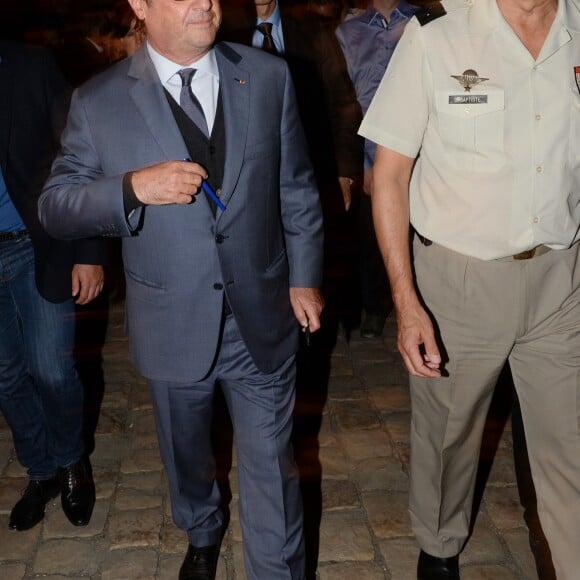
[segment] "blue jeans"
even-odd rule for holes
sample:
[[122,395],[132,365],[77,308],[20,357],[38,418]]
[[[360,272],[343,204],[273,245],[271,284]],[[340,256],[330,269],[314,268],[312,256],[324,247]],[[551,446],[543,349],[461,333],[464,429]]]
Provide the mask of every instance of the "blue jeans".
[[30,479],[45,480],[54,476],[59,466],[68,466],[79,460],[84,452],[83,439],[83,389],[77,372],[73,355],[75,320],[74,303],[71,299],[59,304],[50,303],[40,295],[35,284],[34,257],[31,240],[25,239],[0,242],[0,408],[12,432],[14,445],[18,459],[27,470]]

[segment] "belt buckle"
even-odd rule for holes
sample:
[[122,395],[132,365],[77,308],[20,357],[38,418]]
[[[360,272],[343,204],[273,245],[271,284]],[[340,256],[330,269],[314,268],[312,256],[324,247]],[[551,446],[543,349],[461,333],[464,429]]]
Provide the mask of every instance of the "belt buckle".
[[0,242],[15,241],[20,240],[28,234],[28,230],[20,230],[18,231],[0,232]]
[[513,260],[525,260],[530,259],[534,257],[536,253],[537,247],[526,251],[521,252],[512,256]]
[[11,241],[15,239],[15,233],[13,232],[0,232],[0,242],[4,242]]

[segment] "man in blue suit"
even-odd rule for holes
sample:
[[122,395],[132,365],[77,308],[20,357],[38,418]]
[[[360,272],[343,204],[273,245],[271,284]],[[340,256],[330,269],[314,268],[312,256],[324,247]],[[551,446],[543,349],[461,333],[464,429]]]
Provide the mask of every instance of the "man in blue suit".
[[[126,316],[132,360],[148,381],[155,409],[161,453],[168,476],[174,520],[188,535],[190,545],[179,579],[214,579],[223,524],[209,435],[214,386],[220,383],[229,408],[236,436],[240,489],[240,511],[247,576],[251,579],[304,579],[304,549],[301,500],[290,441],[299,328],[307,332],[317,331],[323,303],[319,290],[322,267],[322,223],[319,202],[287,66],[282,59],[242,45],[213,42],[222,17],[218,0],[128,0],[147,29],[147,42],[135,55],[89,81],[75,92],[58,156],[40,202],[40,219],[52,235],[67,239],[97,235],[122,236],[126,281]],[[219,197],[211,198],[202,185],[211,187]],[[187,116],[193,102],[198,116]]]

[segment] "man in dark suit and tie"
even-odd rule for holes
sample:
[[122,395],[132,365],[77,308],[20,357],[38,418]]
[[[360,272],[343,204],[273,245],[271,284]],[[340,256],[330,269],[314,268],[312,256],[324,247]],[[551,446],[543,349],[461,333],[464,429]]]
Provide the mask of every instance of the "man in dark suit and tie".
[[104,277],[102,264],[106,256],[104,240],[100,239],[65,242],[48,237],[38,220],[37,201],[55,155],[60,134],[64,125],[70,90],[48,50],[0,41],[0,409],[11,429],[17,457],[27,471],[29,483],[10,515],[9,528],[21,531],[34,527],[44,516],[46,503],[60,492],[64,512],[73,525],[88,525],[95,500],[95,489],[83,444],[83,388],[76,369],[73,354],[75,335],[75,304],[87,304],[102,291]]
[[[300,326],[306,333],[318,330],[321,310],[322,222],[317,191],[306,149],[289,72],[283,60],[246,46],[213,42],[222,17],[218,0],[129,0],[147,30],[147,43],[133,56],[96,77],[75,92],[58,156],[40,202],[41,221],[53,235],[68,239],[93,235],[122,236],[126,281],[126,316],[132,360],[147,379],[154,403],[161,454],[168,476],[174,522],[188,534],[190,546],[179,579],[214,579],[223,525],[210,440],[212,400],[216,383],[220,383],[234,424],[240,487],[240,511],[247,576],[251,579],[304,579],[304,548],[300,492],[290,441],[294,395],[295,361]],[[202,109],[206,127],[199,127],[185,112]]]
[[334,217],[339,207],[349,210],[351,202],[351,186],[363,173],[363,140],[356,134],[363,116],[351,81],[348,74],[345,60],[329,20],[320,17],[312,11],[307,11],[299,17],[286,5],[278,0],[242,0],[228,5],[224,15],[224,24],[220,33],[221,38],[250,45],[281,56],[287,61],[296,90],[300,115],[306,134],[310,155],[314,168],[325,211],[325,218]]

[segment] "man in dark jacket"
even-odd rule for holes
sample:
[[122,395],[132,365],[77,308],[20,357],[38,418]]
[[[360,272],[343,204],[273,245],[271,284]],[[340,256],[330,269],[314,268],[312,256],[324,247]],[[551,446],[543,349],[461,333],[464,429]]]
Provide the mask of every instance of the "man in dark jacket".
[[88,463],[83,457],[83,392],[72,354],[75,328],[74,304],[87,304],[101,292],[103,285],[103,262],[105,251],[102,240],[84,240],[73,244],[52,239],[42,229],[37,216],[37,199],[52,162],[67,110],[69,87],[47,50],[0,42],[0,408],[12,431],[14,445],[19,461],[28,470],[29,484],[10,515],[9,528],[16,530],[27,530],[43,519],[46,503],[60,492],[64,512],[73,525],[87,525],[94,505],[95,491]]

